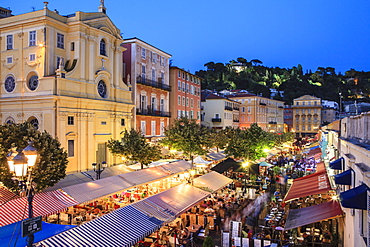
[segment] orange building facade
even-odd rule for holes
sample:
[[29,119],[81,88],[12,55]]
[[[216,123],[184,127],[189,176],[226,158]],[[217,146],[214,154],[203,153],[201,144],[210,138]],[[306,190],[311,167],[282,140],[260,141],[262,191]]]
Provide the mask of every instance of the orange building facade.
[[170,70],[170,83],[172,90],[170,94],[170,111],[171,113],[170,124],[174,123],[175,119],[178,119],[182,117],[186,117],[190,119],[196,119],[198,124],[200,121],[200,103],[201,99],[200,95],[201,89],[201,84],[202,78],[194,75],[182,69],[171,65]]

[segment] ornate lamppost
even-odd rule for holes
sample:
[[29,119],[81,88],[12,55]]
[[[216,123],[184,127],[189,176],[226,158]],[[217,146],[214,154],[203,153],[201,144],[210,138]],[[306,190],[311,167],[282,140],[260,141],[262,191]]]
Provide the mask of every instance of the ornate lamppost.
[[105,169],[107,166],[107,165],[106,161],[102,161],[101,163],[92,163],[93,169],[96,174],[96,180],[99,180],[101,178],[101,174]]
[[[22,150],[18,150],[18,153],[13,149],[7,156],[8,165],[10,170],[13,174],[13,179],[18,182],[21,192],[27,196],[28,204],[28,219],[31,220],[33,219],[33,204],[32,204],[35,193],[32,181],[32,169],[35,165],[38,157],[38,150],[33,146],[33,142],[29,142],[28,146]],[[34,240],[34,233],[42,229],[40,228],[38,229],[34,228],[26,233],[23,229],[22,235],[27,236],[27,246],[32,247]]]

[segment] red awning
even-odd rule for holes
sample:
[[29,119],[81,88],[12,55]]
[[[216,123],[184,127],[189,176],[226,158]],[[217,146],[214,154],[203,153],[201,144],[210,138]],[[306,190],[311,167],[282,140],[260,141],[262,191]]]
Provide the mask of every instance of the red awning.
[[320,162],[316,164],[316,173],[324,171],[326,171],[325,163],[324,162]]
[[315,156],[316,155],[321,155],[321,149],[319,148],[314,149],[310,150],[307,156],[308,158],[311,157]]
[[0,205],[2,205],[2,204],[7,202],[11,200],[19,198],[19,196],[12,192],[7,189],[8,188],[2,187],[0,185]]
[[331,188],[329,180],[327,175],[326,170],[319,170],[318,172],[293,180],[293,183],[285,197],[284,201],[288,201],[301,197],[309,196],[311,195],[324,193],[330,190],[331,190]]
[[[56,213],[64,211],[68,207],[78,204],[77,201],[70,197],[66,194],[58,190],[49,192],[35,194],[33,201],[33,216],[45,216]],[[23,220],[28,218],[28,204],[27,197],[22,197],[8,202],[0,206],[0,226],[4,226],[9,224]]]
[[306,225],[323,220],[340,216],[343,214],[341,207],[338,201],[335,200],[308,207],[298,209],[290,210],[285,225],[284,230],[289,230],[301,226]]

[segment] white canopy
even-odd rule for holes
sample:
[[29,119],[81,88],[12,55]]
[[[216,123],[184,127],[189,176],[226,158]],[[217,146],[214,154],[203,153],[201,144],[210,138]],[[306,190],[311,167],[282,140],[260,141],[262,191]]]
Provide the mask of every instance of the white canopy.
[[196,164],[200,164],[207,165],[211,163],[211,161],[207,161],[202,158],[203,157],[197,156],[198,157],[194,158],[193,162]]

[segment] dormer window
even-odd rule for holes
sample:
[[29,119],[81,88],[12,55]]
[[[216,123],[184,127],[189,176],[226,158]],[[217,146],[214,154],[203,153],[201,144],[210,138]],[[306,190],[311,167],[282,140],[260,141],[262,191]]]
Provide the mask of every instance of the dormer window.
[[104,39],[103,38],[100,42],[100,55],[107,56],[106,53],[106,43]]

